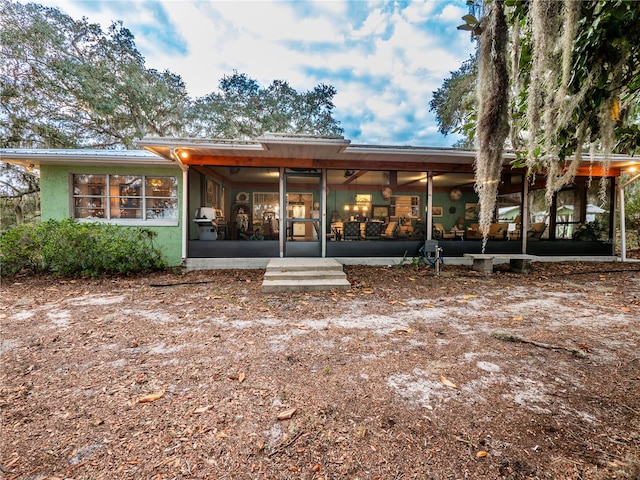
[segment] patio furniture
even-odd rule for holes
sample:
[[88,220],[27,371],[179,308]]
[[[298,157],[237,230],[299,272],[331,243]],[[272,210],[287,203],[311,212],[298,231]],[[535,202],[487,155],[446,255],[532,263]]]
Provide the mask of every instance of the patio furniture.
[[374,221],[370,221],[365,223],[364,236],[365,240],[372,240],[381,239],[382,232],[382,228],[383,224],[380,222]]
[[532,224],[529,228],[527,232],[527,239],[534,240],[539,240],[542,236],[547,227],[546,223],[542,222],[537,222]]
[[506,238],[508,230],[508,223],[492,223],[489,230],[488,234],[488,238],[494,240],[503,240]]
[[386,239],[391,239],[395,238],[395,236],[397,228],[397,222],[393,221],[395,222],[389,222],[389,223],[386,227],[385,231],[381,234],[381,238]]
[[360,222],[354,222],[348,221],[350,222],[344,222],[343,227],[343,234],[342,236],[343,240],[360,240]]
[[445,231],[445,230],[442,224],[438,223],[434,223],[433,226],[433,237],[437,239],[453,239],[457,238],[455,233]]

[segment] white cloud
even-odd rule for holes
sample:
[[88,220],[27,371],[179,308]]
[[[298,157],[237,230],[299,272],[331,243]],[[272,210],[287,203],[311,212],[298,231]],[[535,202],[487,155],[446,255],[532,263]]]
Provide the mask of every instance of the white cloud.
[[297,90],[308,90],[320,83],[331,84],[337,88],[335,118],[341,122],[347,137],[355,143],[435,145],[451,144],[456,138],[444,139],[437,131],[433,115],[427,109],[432,94],[449,74],[468,58],[474,47],[466,34],[454,29],[466,11],[462,0],[430,0],[405,3],[333,1],[231,1],[149,0],[141,2],[106,1],[80,2],[69,0],[42,0],[41,4],[58,7],[75,19],[84,16],[106,28],[113,20],[119,20],[134,33],[136,44],[151,68],[171,71],[182,76],[192,97],[201,96],[216,90],[220,79],[236,70],[256,79],[264,87],[276,79],[286,80]]

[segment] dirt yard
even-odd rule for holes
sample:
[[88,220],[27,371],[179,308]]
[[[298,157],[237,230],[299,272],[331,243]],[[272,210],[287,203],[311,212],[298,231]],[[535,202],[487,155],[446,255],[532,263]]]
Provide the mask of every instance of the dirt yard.
[[518,275],[503,271],[483,277],[462,266],[446,266],[440,277],[411,267],[346,267],[353,291],[304,294],[261,294],[262,271],[222,271],[166,274],[120,279],[63,281],[39,278],[3,279],[0,312],[1,404],[0,476],[7,479],[542,479],[640,479],[640,263],[535,264],[532,274]]

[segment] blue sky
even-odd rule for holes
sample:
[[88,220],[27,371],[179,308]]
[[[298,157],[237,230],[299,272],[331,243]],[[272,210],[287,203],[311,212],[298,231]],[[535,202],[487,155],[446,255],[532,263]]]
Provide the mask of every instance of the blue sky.
[[456,30],[467,10],[464,0],[438,0],[382,2],[376,1],[211,1],[165,0],[128,1],[112,0],[35,0],[40,4],[56,7],[74,18],[86,17],[106,28],[112,21],[120,20],[134,34],[137,47],[146,59],[147,67],[170,71],[182,77],[192,98],[202,96],[216,90],[220,79],[236,71],[255,79],[266,88],[274,79],[285,80],[299,91],[309,90],[321,83],[336,87],[334,118],[341,122],[345,137],[353,143],[442,147],[451,146],[457,139],[456,135],[445,137],[438,133],[435,118],[428,108],[432,95],[451,71],[457,70],[475,49],[468,33]]

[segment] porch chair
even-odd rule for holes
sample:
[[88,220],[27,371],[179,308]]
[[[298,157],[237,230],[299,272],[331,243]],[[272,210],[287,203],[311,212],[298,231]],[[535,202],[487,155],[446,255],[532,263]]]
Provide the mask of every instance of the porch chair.
[[343,240],[360,240],[360,222],[344,222],[343,227],[343,237],[342,235]]
[[386,239],[394,239],[395,237],[396,232],[397,228],[397,222],[393,221],[394,222],[389,222],[384,232],[381,233],[381,238]]
[[527,239],[534,240],[539,240],[542,236],[547,227],[546,223],[542,222],[532,223],[527,232]]
[[441,223],[434,223],[433,226],[433,237],[437,239],[455,239],[456,236],[455,233],[448,232],[446,231]]
[[503,240],[506,238],[508,230],[508,223],[491,223],[488,234],[488,238],[494,240]]
[[375,221],[370,221],[365,223],[365,227],[364,236],[365,240],[374,240],[381,239],[382,231],[382,223]]
[[482,234],[480,230],[479,225],[478,223],[471,223],[467,229],[466,236],[467,239],[482,239]]

